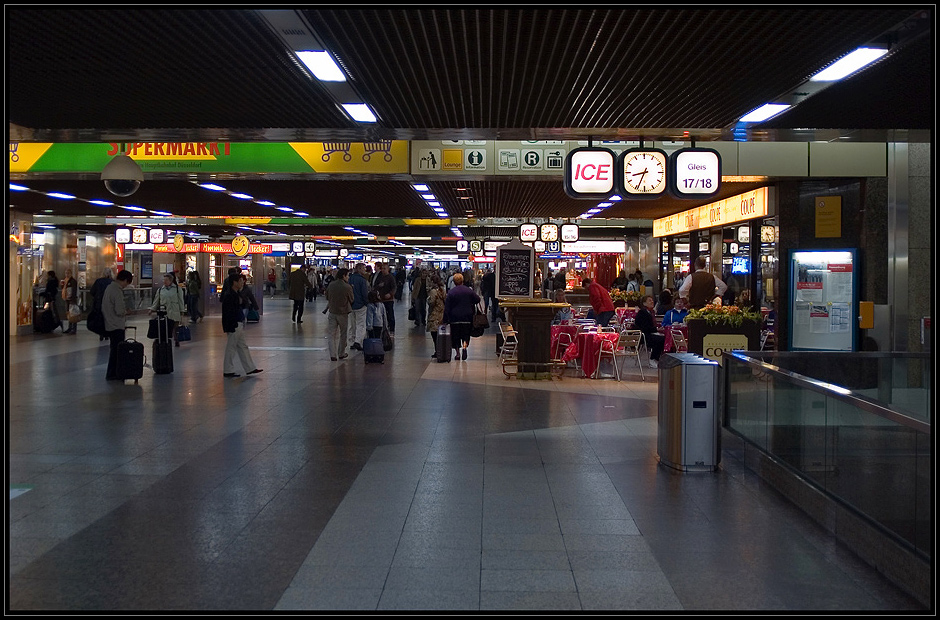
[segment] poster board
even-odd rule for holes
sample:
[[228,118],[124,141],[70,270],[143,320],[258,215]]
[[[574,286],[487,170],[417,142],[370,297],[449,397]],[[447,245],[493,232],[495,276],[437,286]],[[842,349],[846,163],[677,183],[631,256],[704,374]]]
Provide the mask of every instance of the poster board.
[[517,239],[514,240],[497,248],[496,268],[496,298],[532,298],[534,294],[535,253],[533,248],[526,245]]
[[790,311],[790,350],[857,351],[858,283],[858,265],[856,249],[841,250],[791,250],[790,255],[791,306]]

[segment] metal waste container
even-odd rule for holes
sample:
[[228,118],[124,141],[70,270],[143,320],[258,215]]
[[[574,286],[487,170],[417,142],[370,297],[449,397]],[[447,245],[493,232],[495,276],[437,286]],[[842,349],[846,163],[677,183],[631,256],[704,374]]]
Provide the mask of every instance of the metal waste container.
[[658,426],[657,452],[661,464],[684,472],[693,471],[712,471],[717,468],[720,458],[719,443],[720,439],[718,401],[718,362],[690,353],[670,353],[662,355],[659,361]]

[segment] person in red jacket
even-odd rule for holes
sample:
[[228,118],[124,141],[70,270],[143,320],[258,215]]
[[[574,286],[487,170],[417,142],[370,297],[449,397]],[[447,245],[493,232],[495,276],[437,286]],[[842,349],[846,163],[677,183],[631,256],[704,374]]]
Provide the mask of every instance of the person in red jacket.
[[600,326],[606,327],[615,313],[615,311],[612,299],[607,289],[595,282],[590,278],[584,278],[581,285],[588,291],[590,303],[594,311],[595,319]]

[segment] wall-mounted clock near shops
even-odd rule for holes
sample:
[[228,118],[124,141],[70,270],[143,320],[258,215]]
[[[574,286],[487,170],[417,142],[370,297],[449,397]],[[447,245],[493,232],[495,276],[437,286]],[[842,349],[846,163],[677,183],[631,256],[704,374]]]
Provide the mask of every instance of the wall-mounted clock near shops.
[[620,156],[620,164],[617,171],[622,170],[619,192],[630,198],[657,198],[665,192],[668,186],[667,178],[668,158],[667,154],[659,149],[638,148],[625,150]]

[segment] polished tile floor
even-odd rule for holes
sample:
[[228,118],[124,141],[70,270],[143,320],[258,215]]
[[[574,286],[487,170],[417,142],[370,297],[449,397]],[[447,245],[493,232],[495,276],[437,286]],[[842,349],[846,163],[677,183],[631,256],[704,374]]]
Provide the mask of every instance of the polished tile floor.
[[[9,611],[44,610],[208,611],[383,610],[738,611],[922,611],[921,605],[894,587],[742,466],[732,436],[724,434],[721,469],[715,473],[677,474],[656,464],[656,375],[643,383],[630,367],[624,381],[582,379],[571,373],[559,382],[505,379],[495,358],[495,332],[473,340],[468,362],[430,363],[430,337],[405,319],[406,304],[399,303],[396,345],[383,365],[365,365],[359,352],[337,363],[328,359],[323,297],[308,306],[301,325],[290,323],[290,301],[266,298],[262,322],[247,326],[247,339],[261,375],[222,379],[223,334],[217,315],[193,327],[193,340],[174,350],[175,373],[157,376],[148,368],[139,384],[104,381],[108,347],[82,325],[78,335],[31,335],[11,338],[8,345]],[[133,317],[143,336],[147,318]]]

